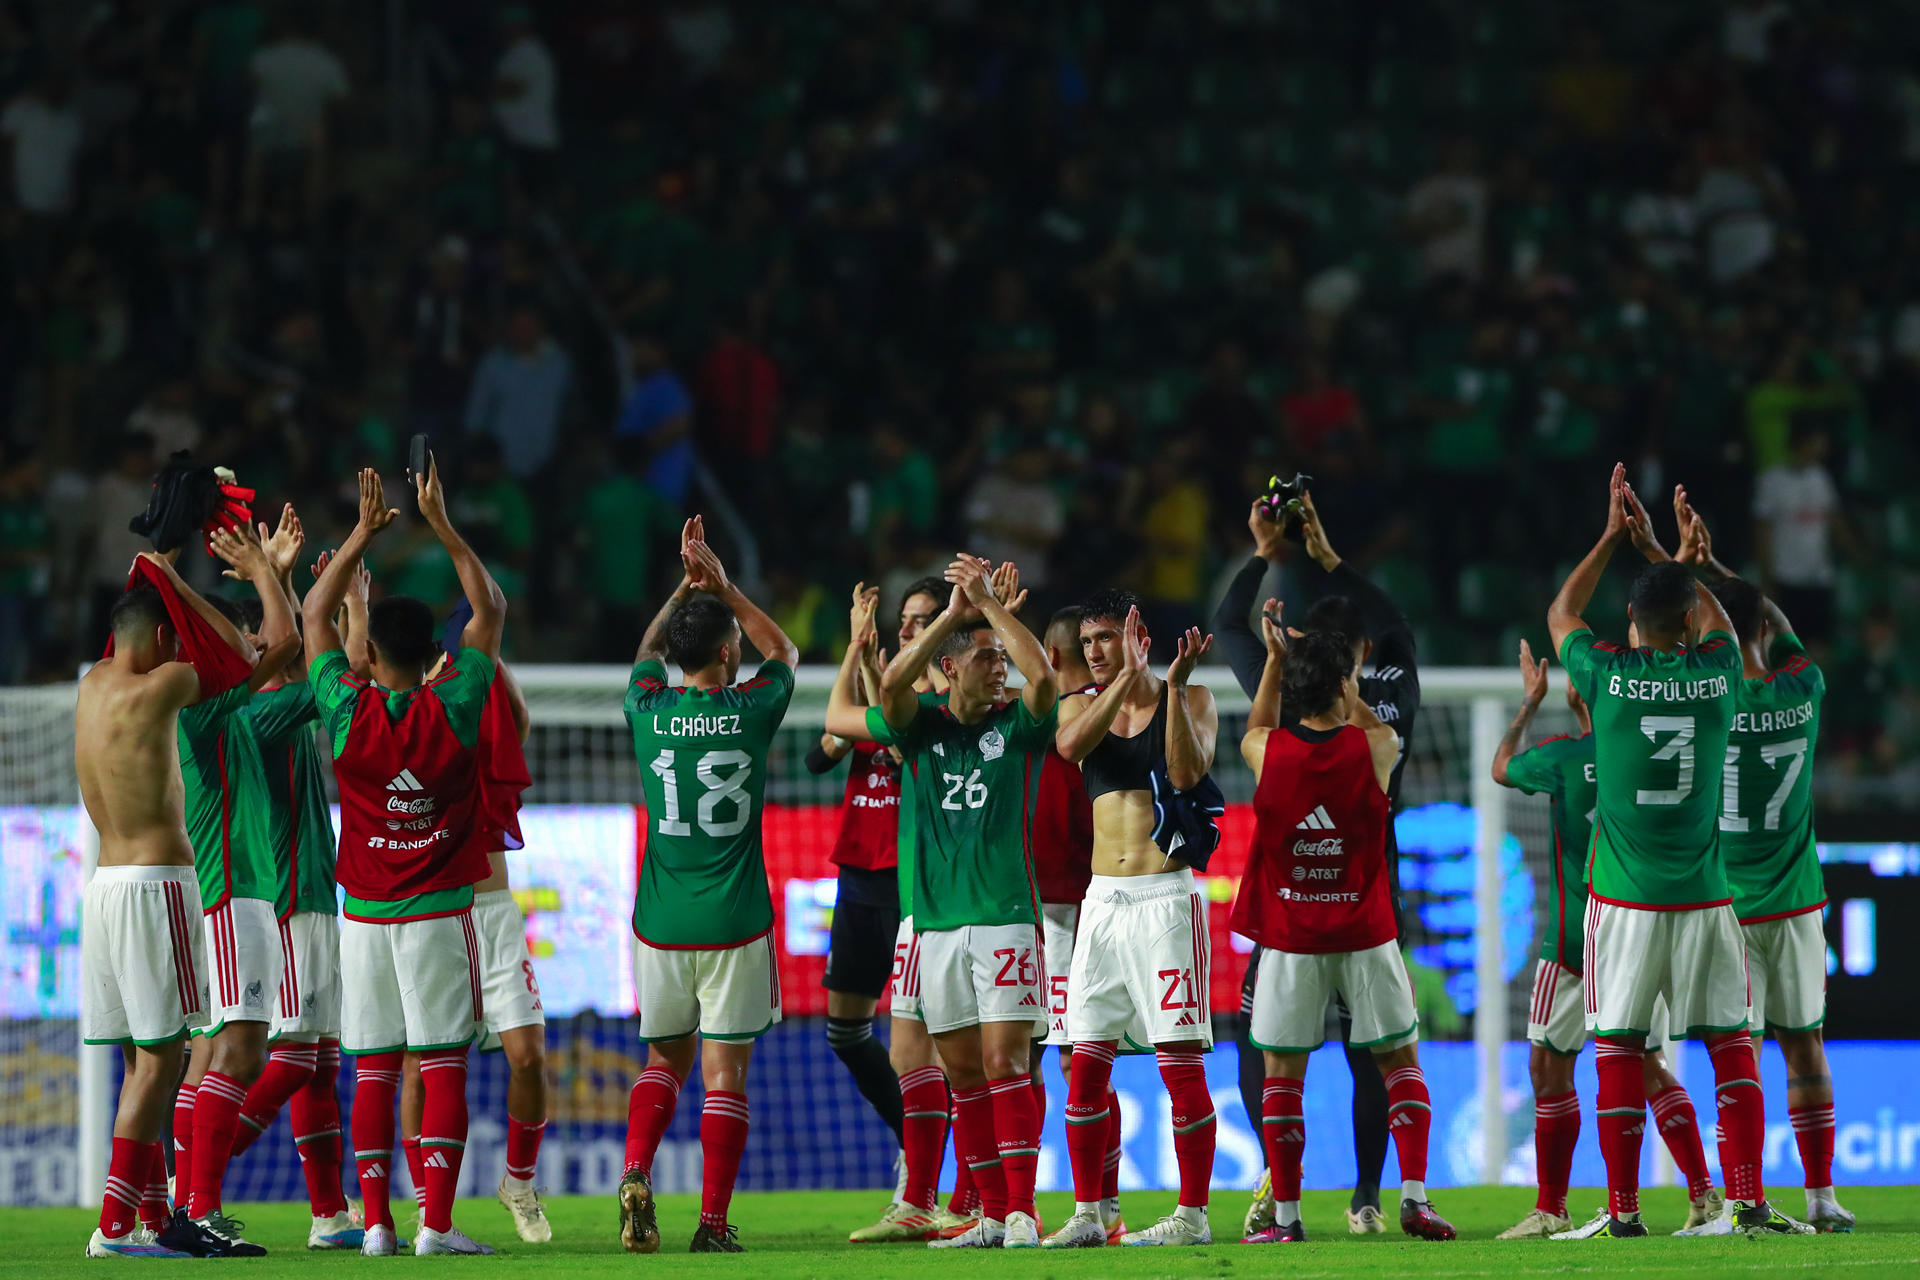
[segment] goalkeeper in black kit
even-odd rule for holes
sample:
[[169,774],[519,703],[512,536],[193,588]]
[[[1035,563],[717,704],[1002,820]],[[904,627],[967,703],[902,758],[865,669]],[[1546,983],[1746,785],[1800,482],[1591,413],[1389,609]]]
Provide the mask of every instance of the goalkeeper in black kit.
[[[1263,587],[1269,568],[1282,560],[1286,541],[1296,537],[1325,575],[1318,599],[1293,633],[1338,632],[1352,641],[1356,671],[1372,662],[1373,672],[1358,675],[1359,694],[1379,719],[1399,735],[1400,751],[1388,788],[1389,805],[1395,810],[1420,697],[1413,632],[1392,599],[1335,553],[1309,493],[1305,493],[1299,514],[1285,523],[1270,516],[1264,500],[1253,503],[1248,522],[1257,551],[1231,582],[1212,622],[1212,630],[1240,686],[1251,698],[1257,689],[1266,659],[1265,645],[1250,619],[1257,602],[1274,593]],[[1379,1188],[1389,1138],[1388,1091],[1369,1048],[1346,1043],[1351,1027],[1351,1015],[1336,994],[1330,1013],[1337,1019],[1353,1081],[1353,1122],[1357,1179],[1347,1216],[1350,1231],[1358,1235],[1385,1232]],[[1241,1095],[1249,1118],[1262,1116],[1263,1058],[1251,1041],[1250,1012],[1259,957],[1256,950],[1247,967],[1238,1026]],[[1273,1226],[1274,1205],[1270,1174],[1263,1174],[1245,1222],[1246,1236]],[[1387,841],[1388,863],[1397,916],[1399,912],[1398,847],[1390,824]]]

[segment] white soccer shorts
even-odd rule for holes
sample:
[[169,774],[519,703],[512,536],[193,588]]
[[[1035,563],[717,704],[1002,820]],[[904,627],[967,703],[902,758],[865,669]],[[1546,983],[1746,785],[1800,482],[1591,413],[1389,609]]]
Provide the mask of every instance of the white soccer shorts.
[[1666,1026],[1657,1028],[1675,1040],[1744,1029],[1750,1021],[1745,942],[1731,904],[1697,910],[1665,911],[1626,907],[1590,898],[1585,919],[1585,993],[1587,1026],[1593,1035],[1644,1035],[1655,1029],[1655,999],[1664,994],[1668,1007]]
[[338,1038],[342,1026],[339,921],[332,912],[297,912],[279,924],[284,966],[271,1028],[271,1038],[313,1042],[323,1037]]
[[970,926],[919,933],[917,940],[922,1016],[929,1034],[937,1035],[990,1022],[1031,1022],[1035,1039],[1047,1034],[1045,942],[1041,930],[1030,923]]
[[1817,910],[1743,926],[1751,994],[1751,1032],[1759,1035],[1764,1029],[1799,1031],[1820,1027],[1825,1021],[1826,944],[1822,926],[1822,912]]
[[84,1043],[154,1045],[172,1042],[207,1023],[210,998],[205,971],[201,900],[195,870],[189,866],[113,866],[98,868],[84,890],[82,913],[80,1031]]
[[1305,955],[1269,949],[1262,952],[1255,990],[1251,1040],[1261,1050],[1292,1054],[1312,1052],[1324,1042],[1327,1002],[1332,992],[1340,992],[1353,1018],[1348,1046],[1382,1052],[1416,1042],[1418,1021],[1412,986],[1396,939],[1363,951]]
[[771,932],[739,946],[727,948],[657,948],[635,938],[633,965],[640,1020],[640,1039],[646,1043],[679,1040],[698,1031],[704,1038],[737,1041],[755,1040],[782,1019],[779,973]]
[[1092,876],[1081,912],[1068,985],[1068,1033],[1071,1041],[1115,1041],[1135,1050],[1196,1040],[1211,1048],[1210,961],[1207,908],[1190,869],[1133,877]]
[[208,1024],[199,1034],[213,1036],[229,1021],[273,1022],[278,1004],[278,992],[286,962],[274,903],[259,899],[230,897],[224,905],[203,915],[211,999]]
[[890,1017],[924,1022],[920,990],[920,950],[911,915],[902,918],[898,927],[889,999]]
[[1044,903],[1041,908],[1047,978],[1047,997],[1049,1028],[1045,1043],[1049,1045],[1070,1045],[1067,1028],[1069,977],[1081,904]]
[[1529,1011],[1527,1035],[1531,1043],[1563,1056],[1576,1056],[1587,1039],[1587,1032],[1582,974],[1557,962],[1541,959],[1537,963]]
[[473,906],[474,927],[479,947],[481,998],[486,1034],[480,1048],[490,1051],[499,1048],[499,1033],[521,1027],[546,1025],[543,1008],[526,941],[524,916],[509,889],[476,893]]
[[477,945],[470,910],[449,915],[384,924],[346,918],[340,925],[340,967],[343,993],[342,1050],[351,1055],[405,1050],[424,1051],[459,1048],[473,1043],[481,1023]]

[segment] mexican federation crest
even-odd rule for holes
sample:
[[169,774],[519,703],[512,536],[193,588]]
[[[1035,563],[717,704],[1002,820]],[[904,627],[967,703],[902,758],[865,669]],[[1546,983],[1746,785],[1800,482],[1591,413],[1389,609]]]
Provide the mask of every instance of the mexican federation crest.
[[979,742],[979,748],[982,758],[986,761],[998,760],[1004,753],[1006,744],[1003,735],[996,729],[992,729],[982,736]]

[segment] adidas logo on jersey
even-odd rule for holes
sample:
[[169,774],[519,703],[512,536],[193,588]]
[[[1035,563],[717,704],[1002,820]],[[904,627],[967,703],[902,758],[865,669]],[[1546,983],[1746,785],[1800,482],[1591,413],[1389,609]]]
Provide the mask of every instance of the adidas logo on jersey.
[[1335,826],[1323,805],[1316,805],[1313,811],[1307,815],[1298,825],[1296,829],[1303,830],[1331,830]]
[[425,789],[410,769],[403,768],[386,786],[387,790],[396,792],[413,791],[421,791]]

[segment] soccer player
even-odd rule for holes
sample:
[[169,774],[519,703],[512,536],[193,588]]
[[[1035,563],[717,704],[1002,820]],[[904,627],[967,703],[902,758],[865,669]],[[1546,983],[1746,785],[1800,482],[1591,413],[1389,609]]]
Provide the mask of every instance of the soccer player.
[[1402,1180],[1400,1223],[1405,1234],[1429,1240],[1454,1240],[1456,1230],[1433,1210],[1424,1187],[1432,1106],[1417,1054],[1418,1022],[1410,981],[1400,952],[1386,856],[1390,781],[1401,743],[1359,694],[1359,665],[1347,636],[1315,630],[1289,642],[1277,601],[1268,600],[1262,622],[1267,658],[1240,749],[1258,779],[1254,802],[1256,827],[1246,872],[1232,911],[1232,928],[1262,945],[1251,1034],[1264,1055],[1262,1134],[1274,1186],[1275,1224],[1246,1238],[1249,1243],[1304,1241],[1299,1182],[1306,1129],[1302,1101],[1308,1055],[1323,1042],[1327,997],[1337,990],[1352,1014],[1349,1042],[1378,1056],[1389,1094],[1389,1129],[1396,1144]]
[[1076,1203],[1075,1213],[1045,1243],[1051,1248],[1105,1245],[1109,1226],[1103,1217],[1112,1060],[1119,1043],[1143,1032],[1154,1049],[1169,1096],[1180,1178],[1178,1207],[1152,1226],[1121,1237],[1130,1246],[1203,1245],[1212,1242],[1206,1210],[1217,1130],[1202,1057],[1212,1047],[1207,909],[1189,868],[1204,865],[1219,837],[1204,800],[1214,755],[1218,716],[1209,689],[1189,682],[1195,665],[1211,645],[1195,627],[1181,636],[1164,682],[1147,667],[1149,641],[1134,596],[1105,590],[1082,606],[1079,635],[1094,684],[1064,699],[1056,741],[1061,755],[1080,766],[1093,820],[1092,875],[1079,917],[1068,987],[1067,1039],[1075,1046],[1066,1115]]
[[[279,877],[276,907],[284,964],[272,1018],[266,1067],[246,1094],[230,1150],[237,1157],[271,1125],[281,1106],[291,1101],[295,1145],[308,1191],[312,1220],[306,1247],[317,1250],[359,1249],[364,1233],[351,1221],[341,1185],[342,1135],[335,1084],[339,1068],[340,1004],[335,838],[315,731],[319,719],[304,661],[292,662],[231,719],[228,732],[236,741],[249,738],[262,763],[271,849]],[[296,608],[291,576],[304,546],[304,531],[290,504],[270,536],[262,523],[263,549],[290,608]],[[263,625],[260,607],[243,605],[247,625],[257,631]]]
[[1719,834],[1737,915],[1745,938],[1755,1054],[1765,1031],[1771,1030],[1787,1064],[1789,1113],[1805,1172],[1807,1218],[1819,1232],[1851,1231],[1855,1216],[1838,1203],[1832,1184],[1834,1133],[1832,1083],[1823,1043],[1826,947],[1819,913],[1827,901],[1816,849],[1811,791],[1812,766],[1825,682],[1778,605],[1715,559],[1708,529],[1677,488],[1675,501],[1682,534],[1680,559],[1711,583],[1740,640],[1743,669],[1723,774]]
[[113,1132],[113,1148],[99,1223],[86,1248],[87,1257],[172,1257],[228,1250],[232,1242],[207,1235],[178,1213],[158,1240],[135,1217],[150,1181],[166,1176],[160,1138],[169,1099],[186,1064],[188,1031],[206,1025],[210,1006],[194,849],[186,829],[177,719],[182,710],[247,686],[247,669],[219,615],[175,574],[163,556],[143,552],[141,574],[174,593],[186,624],[198,627],[215,650],[234,644],[226,659],[195,668],[161,590],[152,585],[132,586],[111,611],[113,651],[80,679],[75,718],[75,766],[84,806],[100,838],[98,869],[86,887],[82,947],[82,1038],[85,1043],[121,1045],[125,1071]]
[[[1702,1038],[1715,1066],[1722,1166],[1733,1227],[1751,1233],[1806,1231],[1767,1204],[1760,1182],[1763,1107],[1748,1024],[1746,955],[1719,842],[1716,766],[1724,761],[1741,658],[1724,608],[1654,540],[1650,521],[1617,464],[1610,479],[1606,525],[1598,542],[1568,577],[1547,616],[1562,664],[1592,713],[1598,782],[1583,963],[1588,1028],[1595,1035],[1598,1073],[1597,1125],[1608,1174],[1609,1204],[1591,1223],[1555,1238],[1646,1236],[1637,1198],[1644,1102],[1643,1056],[1657,998],[1665,995],[1671,1034]],[[1597,639],[1581,615],[1616,548],[1629,538],[1650,562],[1635,581],[1629,611],[1640,645],[1632,650]]]
[[276,676],[297,648],[290,601],[254,531],[246,527],[217,529],[209,538],[209,547],[255,587],[263,612],[261,644],[250,643],[233,624],[241,615],[233,602],[213,601],[241,652],[256,664],[249,683],[182,711],[178,721],[188,827],[200,882],[211,982],[210,1025],[199,1031],[175,1110],[176,1165],[189,1171],[186,1197],[188,1218],[249,1256],[255,1248],[241,1238],[242,1225],[223,1213],[220,1194],[248,1089],[262,1074],[285,959],[276,911],[281,879],[271,838],[271,801],[257,738],[236,722],[259,689]]
[[389,1202],[395,1098],[405,1051],[420,1054],[424,1088],[425,1199],[415,1255],[492,1253],[452,1226],[451,1211],[467,1134],[466,1057],[481,1018],[477,944],[472,916],[474,886],[489,874],[485,859],[470,845],[481,789],[480,723],[495,674],[506,604],[499,587],[448,518],[437,463],[413,478],[419,512],[450,557],[473,615],[462,633],[462,647],[437,678],[426,677],[442,653],[431,609],[420,600],[391,595],[370,606],[367,621],[367,674],[356,673],[333,619],[372,542],[399,514],[385,505],[381,477],[370,468],[359,473],[359,520],[302,605],[311,686],[333,759],[342,812],[336,875],[346,895],[340,942],[343,1052],[357,1056],[352,1138],[364,1209],[363,1256],[391,1256],[399,1250]]
[[[957,1153],[972,1174],[982,1202],[980,1221],[962,1234],[929,1242],[933,1247],[1036,1247],[1039,1240],[1033,1197],[1041,1121],[1029,1075],[1031,1038],[1045,1031],[1044,941],[1029,849],[1040,761],[1053,737],[1058,684],[1038,642],[995,595],[985,561],[962,554],[946,571],[952,587],[947,607],[886,667],[881,680],[881,705],[866,712],[872,740],[899,747],[913,776],[915,964],[923,1019],[954,1091]],[[935,656],[951,686],[943,704],[930,705],[915,688]],[[1018,699],[1005,697],[1009,657],[1027,682]]]
[[[727,1214],[748,1130],[746,1075],[754,1044],[781,1016],[772,909],[760,838],[767,752],[791,699],[797,650],[781,629],[731,582],[695,516],[683,530],[682,557],[687,576],[645,630],[624,705],[645,790],[648,827],[634,910],[634,975],[648,1064],[631,1091],[625,1173],[619,1188],[621,1242],[629,1252],[656,1253],[660,1244],[649,1170],[697,1054],[706,1090],[700,1131],[704,1165],[700,1218],[690,1252],[742,1253]],[[738,684],[743,635],[764,657],[754,677]],[[685,684],[668,685],[667,658],[681,668]]]
[[[1538,1194],[1536,1207],[1498,1239],[1539,1238],[1572,1228],[1566,1205],[1570,1168],[1582,1121],[1573,1081],[1574,1062],[1587,1037],[1582,986],[1582,927],[1587,907],[1586,858],[1591,841],[1597,782],[1591,714],[1570,681],[1564,695],[1580,729],[1577,735],[1549,738],[1528,751],[1518,749],[1547,690],[1547,660],[1534,661],[1530,645],[1522,640],[1520,654],[1524,692],[1521,707],[1497,749],[1491,768],[1495,781],[1528,794],[1548,794],[1555,842],[1552,891],[1541,895],[1548,904],[1548,921],[1538,962],[1529,1017],[1530,1073],[1535,1096],[1535,1136]],[[1655,1026],[1644,1057],[1643,1087],[1657,1126],[1689,1190],[1688,1229],[1718,1218],[1723,1202],[1708,1173],[1694,1109],[1688,1094],[1667,1069]]]
[[[1371,659],[1374,672],[1359,676],[1360,697],[1400,739],[1401,749],[1389,780],[1389,811],[1398,809],[1400,788],[1421,696],[1412,628],[1388,595],[1335,552],[1309,491],[1300,536],[1309,558],[1326,574],[1326,594],[1307,611],[1302,631],[1332,631],[1349,637],[1362,668]],[[1374,1054],[1341,1031],[1353,1085],[1352,1112],[1357,1181],[1345,1216],[1351,1234],[1384,1233],[1379,1183],[1389,1142],[1388,1093]],[[1232,580],[1212,623],[1231,670],[1249,699],[1257,692],[1267,652],[1250,621],[1270,565],[1280,565],[1285,555],[1285,530],[1255,501],[1247,519],[1257,552]],[[1260,965],[1258,952],[1249,961],[1243,982],[1240,1030],[1240,1090],[1249,1119],[1261,1115],[1263,1082],[1261,1053],[1251,1040],[1251,1015]],[[1244,1234],[1251,1236],[1274,1224],[1271,1174],[1263,1175],[1245,1219]],[[1391,822],[1387,834],[1389,888],[1398,914],[1398,846]],[[1334,1013],[1342,1029],[1351,1024],[1351,1014],[1335,998]]]

